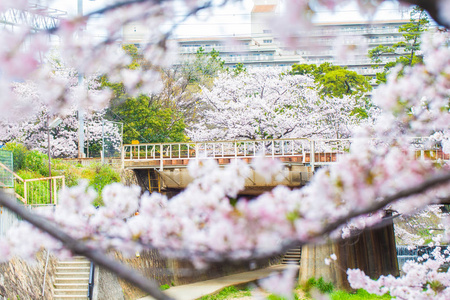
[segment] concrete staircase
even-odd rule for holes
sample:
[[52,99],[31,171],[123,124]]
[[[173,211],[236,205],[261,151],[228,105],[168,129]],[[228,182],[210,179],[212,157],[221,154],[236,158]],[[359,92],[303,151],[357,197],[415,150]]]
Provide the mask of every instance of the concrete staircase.
[[289,249],[285,254],[282,261],[282,264],[289,264],[296,265],[300,265],[301,253],[301,247],[297,248]]
[[87,299],[88,291],[90,267],[90,262],[84,257],[78,256],[69,261],[59,261],[56,270],[55,288],[54,291],[53,299],[58,300]]

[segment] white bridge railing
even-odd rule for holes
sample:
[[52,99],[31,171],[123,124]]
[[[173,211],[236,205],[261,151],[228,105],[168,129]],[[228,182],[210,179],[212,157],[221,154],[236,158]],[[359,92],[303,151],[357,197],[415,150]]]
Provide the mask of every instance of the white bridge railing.
[[[348,139],[317,139],[297,138],[292,139],[250,140],[220,141],[197,142],[164,143],[142,144],[127,144],[123,145],[122,157],[122,166],[127,162],[146,162],[150,165],[158,166],[161,171],[168,165],[186,165],[190,160],[210,158],[218,159],[219,163],[233,159],[251,159],[261,155],[268,157],[277,158],[282,160],[310,165],[314,169],[315,166],[327,164],[338,161],[340,155],[349,151],[352,140]],[[435,143],[430,143],[429,139],[419,138],[415,138],[411,146],[414,147],[417,158],[426,158],[435,160],[440,159],[450,159],[442,153],[440,146]]]

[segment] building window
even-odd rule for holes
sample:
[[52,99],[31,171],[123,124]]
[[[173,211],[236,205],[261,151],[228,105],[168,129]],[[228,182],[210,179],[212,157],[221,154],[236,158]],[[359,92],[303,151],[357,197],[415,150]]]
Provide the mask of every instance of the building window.
[[272,43],[272,40],[270,39],[266,39],[268,40],[263,40],[263,44],[264,42],[265,44],[268,43]]
[[268,34],[272,33],[272,30],[264,29],[263,32],[264,34]]

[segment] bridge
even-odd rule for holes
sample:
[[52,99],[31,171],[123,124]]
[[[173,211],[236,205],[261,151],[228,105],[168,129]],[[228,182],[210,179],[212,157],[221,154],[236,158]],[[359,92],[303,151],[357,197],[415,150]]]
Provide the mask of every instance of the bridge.
[[[193,142],[140,144],[127,144],[123,145],[121,162],[123,168],[134,170],[141,185],[151,192],[171,189],[178,190],[185,188],[193,179],[189,175],[186,169],[187,165],[193,161],[199,162],[203,159],[213,159],[220,165],[230,164],[237,160],[248,162],[259,156],[263,156],[274,159],[278,159],[284,163],[284,170],[281,179],[267,183],[263,177],[253,172],[246,180],[246,188],[243,194],[259,194],[280,184],[292,187],[299,187],[305,184],[317,168],[337,162],[343,154],[348,153],[353,139],[322,139],[292,138],[284,139],[247,140],[223,141]],[[425,138],[413,138],[411,145],[414,149],[414,159],[449,160],[449,154],[444,154],[439,144]],[[368,142],[375,143],[382,143],[382,141],[373,139]]]
[[[353,140],[347,139],[312,139],[300,138],[293,139],[251,140],[169,143],[124,145],[121,160],[123,168],[133,170],[141,186],[151,192],[156,191],[166,193],[169,197],[186,187],[192,180],[187,171],[187,165],[193,161],[199,162],[203,159],[213,159],[220,165],[230,164],[237,160],[243,160],[247,162],[260,155],[282,161],[284,165],[281,178],[266,182],[264,178],[254,172],[246,179],[245,188],[239,196],[254,196],[271,189],[279,183],[293,188],[305,185],[317,168],[337,162],[349,150]],[[341,287],[349,288],[344,270],[348,268],[359,268],[373,278],[390,274],[399,275],[393,224],[389,217],[384,227],[365,230],[348,241],[336,242],[331,244],[307,246],[292,250],[301,253],[300,281],[304,282],[311,277],[323,277]],[[410,141],[414,151],[411,152],[411,159],[417,159],[437,161],[450,159],[449,154],[444,154],[439,143],[425,138],[414,138]],[[338,264],[327,266],[323,262],[332,252],[338,256]],[[367,141],[375,144],[384,142],[376,139]],[[296,256],[297,263],[300,258]]]

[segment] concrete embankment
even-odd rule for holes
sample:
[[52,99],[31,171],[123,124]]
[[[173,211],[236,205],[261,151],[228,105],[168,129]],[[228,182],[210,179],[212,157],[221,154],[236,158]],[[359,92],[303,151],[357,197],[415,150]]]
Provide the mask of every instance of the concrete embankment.
[[[21,259],[16,258],[6,263],[0,263],[0,299],[27,299],[31,300],[36,299],[53,299],[54,279],[56,271],[56,258],[50,254],[46,268],[47,252],[43,251],[37,255],[36,261],[32,262],[27,262]],[[44,283],[44,273],[45,277],[45,286]]]

